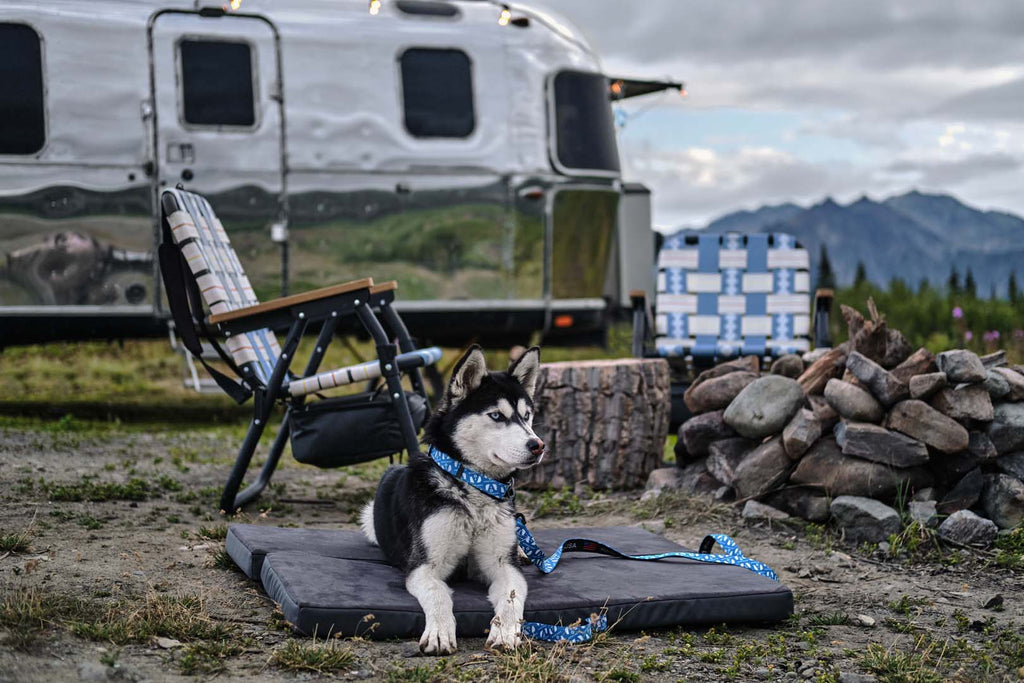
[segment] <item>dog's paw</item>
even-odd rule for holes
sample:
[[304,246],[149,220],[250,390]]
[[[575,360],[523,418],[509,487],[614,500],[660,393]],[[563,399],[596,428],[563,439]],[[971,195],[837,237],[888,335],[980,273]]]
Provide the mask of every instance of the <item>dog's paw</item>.
[[492,620],[487,640],[484,647],[488,649],[510,651],[522,644],[519,623],[504,624],[499,616],[495,616]]
[[453,654],[456,650],[456,632],[454,618],[449,621],[428,623],[419,641],[419,649],[423,654],[432,655],[446,655]]

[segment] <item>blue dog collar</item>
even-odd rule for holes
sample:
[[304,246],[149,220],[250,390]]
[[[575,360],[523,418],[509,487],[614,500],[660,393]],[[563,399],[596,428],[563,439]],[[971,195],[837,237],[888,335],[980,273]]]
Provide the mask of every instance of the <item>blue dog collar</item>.
[[429,446],[428,455],[441,469],[456,479],[473,487],[489,496],[498,500],[503,500],[509,497],[514,497],[514,478],[507,484],[486,476],[469,468],[463,463],[440,451],[433,446]]

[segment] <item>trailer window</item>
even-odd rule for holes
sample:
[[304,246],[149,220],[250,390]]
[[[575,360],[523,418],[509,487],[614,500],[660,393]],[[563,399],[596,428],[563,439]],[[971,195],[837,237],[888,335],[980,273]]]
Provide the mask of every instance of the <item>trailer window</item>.
[[39,35],[28,25],[13,23],[0,23],[0,154],[22,155],[37,153],[43,146],[45,139],[41,45]]
[[205,40],[182,40],[179,45],[181,64],[183,115],[184,121],[189,124],[202,125],[252,127],[256,121],[251,48],[247,43]]
[[554,80],[554,126],[556,161],[560,169],[609,172],[617,173],[620,169],[612,112],[608,97],[608,82],[606,77],[600,74],[568,71],[558,73]]
[[467,137],[473,132],[475,125],[471,64],[469,57],[462,50],[446,49],[413,48],[405,51],[400,58],[405,127],[410,134],[416,137],[439,137],[462,138]]

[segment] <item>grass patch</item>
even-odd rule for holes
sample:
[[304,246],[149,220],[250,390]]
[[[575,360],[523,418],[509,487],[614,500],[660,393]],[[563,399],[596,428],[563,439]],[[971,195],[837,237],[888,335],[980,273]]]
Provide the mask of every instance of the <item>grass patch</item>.
[[583,512],[584,507],[578,496],[567,486],[559,490],[545,490],[540,495],[540,499],[534,511],[534,517],[542,517],[552,515],[577,515]]
[[226,524],[222,524],[209,527],[205,526],[200,526],[197,533],[199,537],[211,540],[222,541],[226,539],[228,528]]
[[125,483],[99,482],[84,478],[78,483],[58,484],[40,481],[40,487],[51,501],[74,502],[88,501],[93,502],[101,502],[115,500],[144,501],[157,492],[154,487],[142,479],[134,478]]
[[816,613],[807,616],[807,624],[813,627],[828,626],[845,625],[849,624],[850,620],[847,614],[841,611],[833,611],[835,612]]
[[179,665],[180,672],[184,675],[215,675],[226,671],[226,659],[236,656],[243,651],[243,647],[237,643],[217,642],[198,642],[187,645],[183,650]]
[[20,533],[13,533],[0,535],[0,553],[22,553],[27,552],[30,548],[30,540],[33,534],[31,525]]
[[921,597],[912,597],[904,594],[898,600],[886,602],[886,605],[890,610],[898,614],[909,615],[913,612],[915,607],[919,607],[928,603],[928,599]]
[[997,537],[995,544],[997,551],[995,562],[1000,566],[1010,568],[1021,568],[1024,564],[1024,521],[1011,532]]
[[319,642],[315,638],[311,641],[293,639],[289,640],[282,646],[274,650],[269,661],[272,665],[285,669],[297,671],[310,671],[318,673],[326,673],[335,672],[346,669],[355,660],[355,656],[348,648],[344,647],[335,639],[329,639]]
[[877,675],[880,683],[940,683],[944,678],[937,672],[937,663],[932,659],[933,646],[929,644],[922,651],[916,646],[911,650],[897,647],[895,643],[891,648],[886,648],[877,643],[869,643],[861,657],[860,664],[866,669]]
[[0,596],[0,628],[8,632],[8,641],[16,650],[27,650],[41,634],[70,615],[81,618],[87,609],[84,604],[65,596],[45,594],[35,589],[17,590],[12,587],[6,589]]
[[211,555],[209,563],[212,567],[223,570],[242,572],[230,556],[225,549],[221,548]]
[[70,620],[69,627],[73,634],[90,640],[105,641],[120,645],[147,641],[154,637],[167,637],[186,642],[201,640],[221,640],[232,634],[234,628],[213,622],[204,610],[202,599],[196,596],[172,596],[153,593],[146,596],[140,603],[122,602],[108,604],[99,609],[94,618],[87,620]]

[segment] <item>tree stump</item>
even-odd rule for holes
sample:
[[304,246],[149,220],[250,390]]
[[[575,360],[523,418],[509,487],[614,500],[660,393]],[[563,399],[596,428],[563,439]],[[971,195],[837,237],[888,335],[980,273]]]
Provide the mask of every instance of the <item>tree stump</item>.
[[571,486],[575,488],[589,486],[595,489],[628,489],[644,486],[650,472],[661,466],[671,407],[669,367],[664,359],[618,359],[542,364],[535,395],[536,429],[548,445],[548,453],[540,465],[517,475],[516,487],[537,488]]

